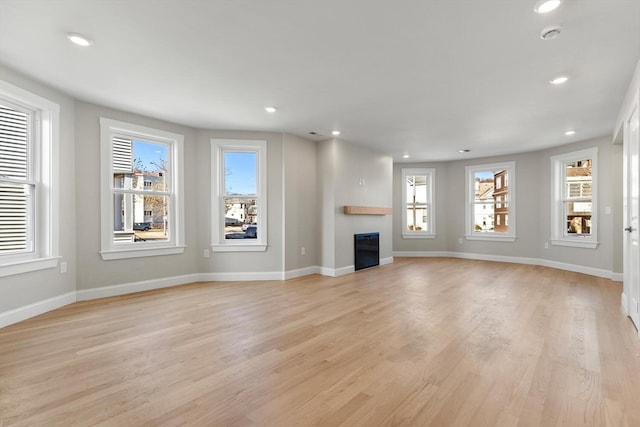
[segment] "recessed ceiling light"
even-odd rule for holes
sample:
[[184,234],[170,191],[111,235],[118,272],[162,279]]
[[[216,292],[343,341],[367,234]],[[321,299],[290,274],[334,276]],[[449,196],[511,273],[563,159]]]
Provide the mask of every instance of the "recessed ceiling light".
[[568,77],[566,76],[560,76],[550,80],[551,85],[552,84],[555,85],[559,85],[564,83],[568,81]]
[[77,33],[68,33],[67,36],[68,39],[75,44],[83,47],[87,47],[91,45],[92,41],[81,35]]
[[460,149],[456,151],[458,151],[458,153],[467,153],[471,151],[470,149]]
[[556,38],[561,32],[561,27],[557,26],[551,26],[543,29],[540,34],[540,38],[544,40],[548,40]]
[[403,157],[404,158],[406,159],[410,157],[410,155],[408,154],[404,154]]
[[333,130],[332,133],[332,135],[336,136],[340,135],[341,132],[338,130]]
[[265,106],[265,111],[269,113],[275,113],[277,110],[277,108],[273,106],[267,106],[266,108]]
[[542,0],[538,2],[534,8],[535,13],[544,14],[552,11],[559,7],[561,3],[561,0]]
[[569,130],[565,132],[565,135],[568,136],[574,135],[577,132],[574,130]]

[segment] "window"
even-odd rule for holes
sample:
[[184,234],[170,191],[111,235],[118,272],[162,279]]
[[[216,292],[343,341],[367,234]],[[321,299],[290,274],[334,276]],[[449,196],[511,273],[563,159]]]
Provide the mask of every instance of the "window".
[[597,148],[593,148],[551,157],[552,182],[551,243],[556,245],[593,248],[597,247],[597,230],[596,215],[597,211],[596,194]]
[[163,131],[108,119],[101,118],[102,177],[101,246],[101,257],[106,260],[183,253],[184,247],[183,166],[183,136]]
[[402,210],[403,214],[402,219],[402,234],[403,238],[435,238],[435,211],[434,206],[435,192],[434,188],[435,176],[435,169],[402,169],[402,198],[404,206]]
[[0,277],[56,267],[58,259],[58,150],[59,105],[5,82],[0,83]]
[[211,139],[212,169],[212,251],[265,251],[267,247],[267,205],[266,190],[267,186],[266,167],[266,141],[240,140],[227,140]]
[[508,241],[512,242],[516,239],[515,215],[515,161],[495,164],[472,166],[466,166],[466,178],[467,182],[466,197],[466,239],[473,240]]

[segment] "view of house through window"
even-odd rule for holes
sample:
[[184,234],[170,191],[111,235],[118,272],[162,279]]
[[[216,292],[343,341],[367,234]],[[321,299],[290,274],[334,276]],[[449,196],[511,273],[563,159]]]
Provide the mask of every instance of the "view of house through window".
[[405,182],[406,188],[406,205],[407,231],[427,231],[427,219],[429,214],[427,200],[427,176],[421,175],[408,175]]
[[589,235],[591,231],[592,205],[592,159],[586,159],[584,160],[572,161],[564,163],[565,184],[564,207],[564,211],[566,219],[566,233],[569,235]]
[[167,241],[169,237],[168,216],[169,212],[170,194],[169,145],[164,143],[136,140],[130,138],[113,136],[112,140],[113,148],[114,226],[114,244],[136,242]]
[[257,238],[258,226],[257,168],[258,155],[256,151],[223,151],[224,177],[224,193],[223,197],[224,205],[224,231],[225,239],[234,239]]
[[505,233],[509,231],[509,173],[508,169],[499,169],[497,170],[475,171],[473,176],[474,184],[473,221],[475,232],[498,232]]

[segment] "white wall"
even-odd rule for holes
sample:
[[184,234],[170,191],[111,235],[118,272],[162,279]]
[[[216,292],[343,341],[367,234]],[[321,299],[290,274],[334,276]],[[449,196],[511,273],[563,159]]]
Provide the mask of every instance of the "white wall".
[[[212,278],[225,278],[231,273],[264,273],[277,275],[283,271],[283,221],[284,217],[283,206],[283,137],[281,133],[205,130],[199,130],[197,134],[197,159],[192,163],[197,171],[198,196],[191,208],[197,212],[197,239],[194,243],[197,247],[198,271]],[[203,250],[211,247],[211,170],[211,139],[266,140],[267,147],[268,246],[266,252],[213,252],[209,258],[202,257]]]
[[[320,245],[320,229],[319,225],[320,213],[320,207],[317,203],[317,196],[316,143],[286,133],[283,137],[283,151],[284,219],[284,271],[290,272],[312,267],[319,266],[321,250]],[[301,254],[304,247],[305,254]]]
[[[196,258],[197,254],[197,213],[194,207],[199,197],[195,168],[189,166],[195,164],[196,152],[195,131],[191,128],[83,102],[76,102],[75,126],[77,142],[76,147],[76,175],[75,184],[77,203],[78,254],[77,259],[77,290],[84,290],[151,280],[187,275],[197,272]],[[99,254],[100,248],[100,117],[117,120],[184,135],[185,195],[186,249],[183,254],[104,261]]]
[[[429,255],[430,251],[469,257],[480,255],[487,259],[508,259],[528,261],[540,260],[542,265],[574,266],[583,267],[585,271],[600,273],[611,276],[622,271],[621,249],[622,241],[621,228],[622,154],[621,147],[611,143],[610,138],[601,138],[566,145],[542,151],[486,158],[434,163],[398,163],[394,165],[394,210],[399,213],[394,219],[394,251],[397,255],[408,254],[418,254]],[[598,146],[598,236],[599,244],[596,249],[588,249],[549,245],[547,249],[544,244],[549,242],[551,230],[550,225],[551,207],[550,156]],[[464,239],[465,227],[465,166],[502,162],[516,161],[516,185],[517,239],[514,243],[504,242],[469,241]],[[401,170],[408,167],[430,167],[436,169],[436,221],[437,239],[403,239],[401,235]],[[611,208],[611,214],[605,214],[605,207]]]
[[320,195],[322,202],[322,217],[323,231],[322,238],[323,254],[321,267],[333,270],[338,273],[350,269],[354,264],[354,233],[380,232],[380,260],[391,258],[393,245],[392,215],[345,215],[342,208],[346,205],[384,207],[392,207],[393,199],[393,165],[391,157],[377,153],[367,148],[340,140],[333,139],[319,143],[319,173],[322,181]]
[[[23,75],[0,65],[0,78],[12,84],[58,104],[60,108],[59,161],[59,193],[60,219],[59,230],[60,240],[59,245],[61,261],[67,262],[67,273],[62,274],[57,268],[46,269],[35,272],[4,277],[0,279],[0,314],[39,302],[60,297],[76,291],[76,253],[75,176],[74,171],[75,167],[74,102],[72,98],[43,84],[34,81]],[[53,307],[58,303],[53,302]]]

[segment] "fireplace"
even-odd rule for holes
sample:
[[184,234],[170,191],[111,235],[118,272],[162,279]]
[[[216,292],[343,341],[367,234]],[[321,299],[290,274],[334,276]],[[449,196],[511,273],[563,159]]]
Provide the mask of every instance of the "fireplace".
[[354,235],[354,265],[356,271],[362,269],[379,265],[379,232],[373,232],[371,233],[362,233]]

